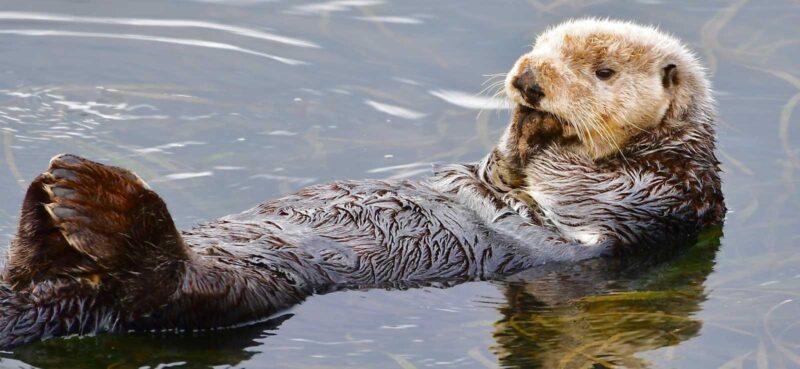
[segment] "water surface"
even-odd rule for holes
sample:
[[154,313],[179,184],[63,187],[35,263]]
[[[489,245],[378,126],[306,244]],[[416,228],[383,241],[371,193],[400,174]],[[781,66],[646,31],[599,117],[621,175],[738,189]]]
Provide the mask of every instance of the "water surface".
[[488,75],[505,72],[545,27],[575,16],[608,16],[658,25],[687,41],[707,63],[714,78],[720,113],[719,153],[724,165],[724,188],[730,212],[724,228],[706,233],[695,247],[661,265],[620,271],[591,266],[561,271],[538,270],[505,283],[484,282],[398,291],[351,291],[315,297],[272,322],[233,330],[57,339],[6,352],[0,366],[53,368],[204,367],[288,368],[796,368],[800,367],[800,198],[797,191],[800,148],[800,4],[796,1],[619,1],[348,0],[328,1],[232,0],[180,1],[0,1],[0,243],[4,248],[13,233],[24,187],[56,153],[70,152],[134,169],[166,199],[179,227],[228,214],[312,184],[336,179],[425,177],[433,163],[477,161],[491,148],[509,118],[501,103],[479,94]]

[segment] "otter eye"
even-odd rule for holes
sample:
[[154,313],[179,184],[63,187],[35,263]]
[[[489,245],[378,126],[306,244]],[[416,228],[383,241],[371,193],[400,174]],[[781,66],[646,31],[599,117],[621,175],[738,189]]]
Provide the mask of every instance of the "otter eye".
[[606,68],[602,68],[604,69],[599,69],[595,72],[597,77],[602,80],[607,80],[611,78],[616,72],[614,70]]

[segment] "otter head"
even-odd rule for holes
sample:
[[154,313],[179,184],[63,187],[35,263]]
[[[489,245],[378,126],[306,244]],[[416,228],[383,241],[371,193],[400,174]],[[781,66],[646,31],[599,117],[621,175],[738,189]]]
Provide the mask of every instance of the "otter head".
[[[635,135],[646,132],[654,132],[663,127],[685,124],[710,116],[711,102],[709,87],[702,68],[693,54],[676,39],[653,28],[618,21],[586,19],[566,22],[539,35],[532,50],[519,58],[507,76],[505,86],[507,95],[517,106],[514,124],[523,125],[529,112],[536,111],[548,115],[559,123],[562,137],[574,139],[574,150],[595,160],[624,150],[626,143]],[[517,147],[528,138],[517,135],[516,142],[505,147]],[[515,131],[526,132],[518,127]]]

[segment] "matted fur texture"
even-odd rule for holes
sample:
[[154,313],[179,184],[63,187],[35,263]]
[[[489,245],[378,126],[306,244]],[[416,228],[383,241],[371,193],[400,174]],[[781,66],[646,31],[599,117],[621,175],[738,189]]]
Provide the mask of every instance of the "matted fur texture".
[[[563,24],[542,34],[532,52],[521,57],[509,75],[508,95],[517,103],[511,123],[495,149],[480,163],[439,167],[432,178],[424,181],[341,181],[309,187],[293,195],[267,202],[250,210],[178,232],[163,200],[132,172],[70,155],[55,156],[46,172],[33,180],[24,199],[19,225],[0,284],[0,349],[56,336],[155,329],[201,329],[236,325],[263,319],[314,294],[355,287],[411,286],[498,278],[543,264],[572,263],[605,255],[653,255],[672,250],[676,244],[691,241],[699,230],[721,222],[725,212],[714,149],[713,108],[708,83],[695,57],[676,40],[651,28],[607,20],[583,20]],[[526,83],[537,83],[536,102],[518,93],[514,78],[526,72]],[[614,77],[597,80],[597,68],[615,68]]]

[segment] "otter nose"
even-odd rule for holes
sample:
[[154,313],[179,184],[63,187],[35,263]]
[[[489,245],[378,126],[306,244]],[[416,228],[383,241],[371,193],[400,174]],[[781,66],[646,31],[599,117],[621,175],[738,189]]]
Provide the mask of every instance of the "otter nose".
[[536,81],[535,76],[532,70],[526,68],[523,72],[518,74],[512,81],[512,85],[519,91],[527,102],[531,104],[536,104],[545,96],[544,92]]

